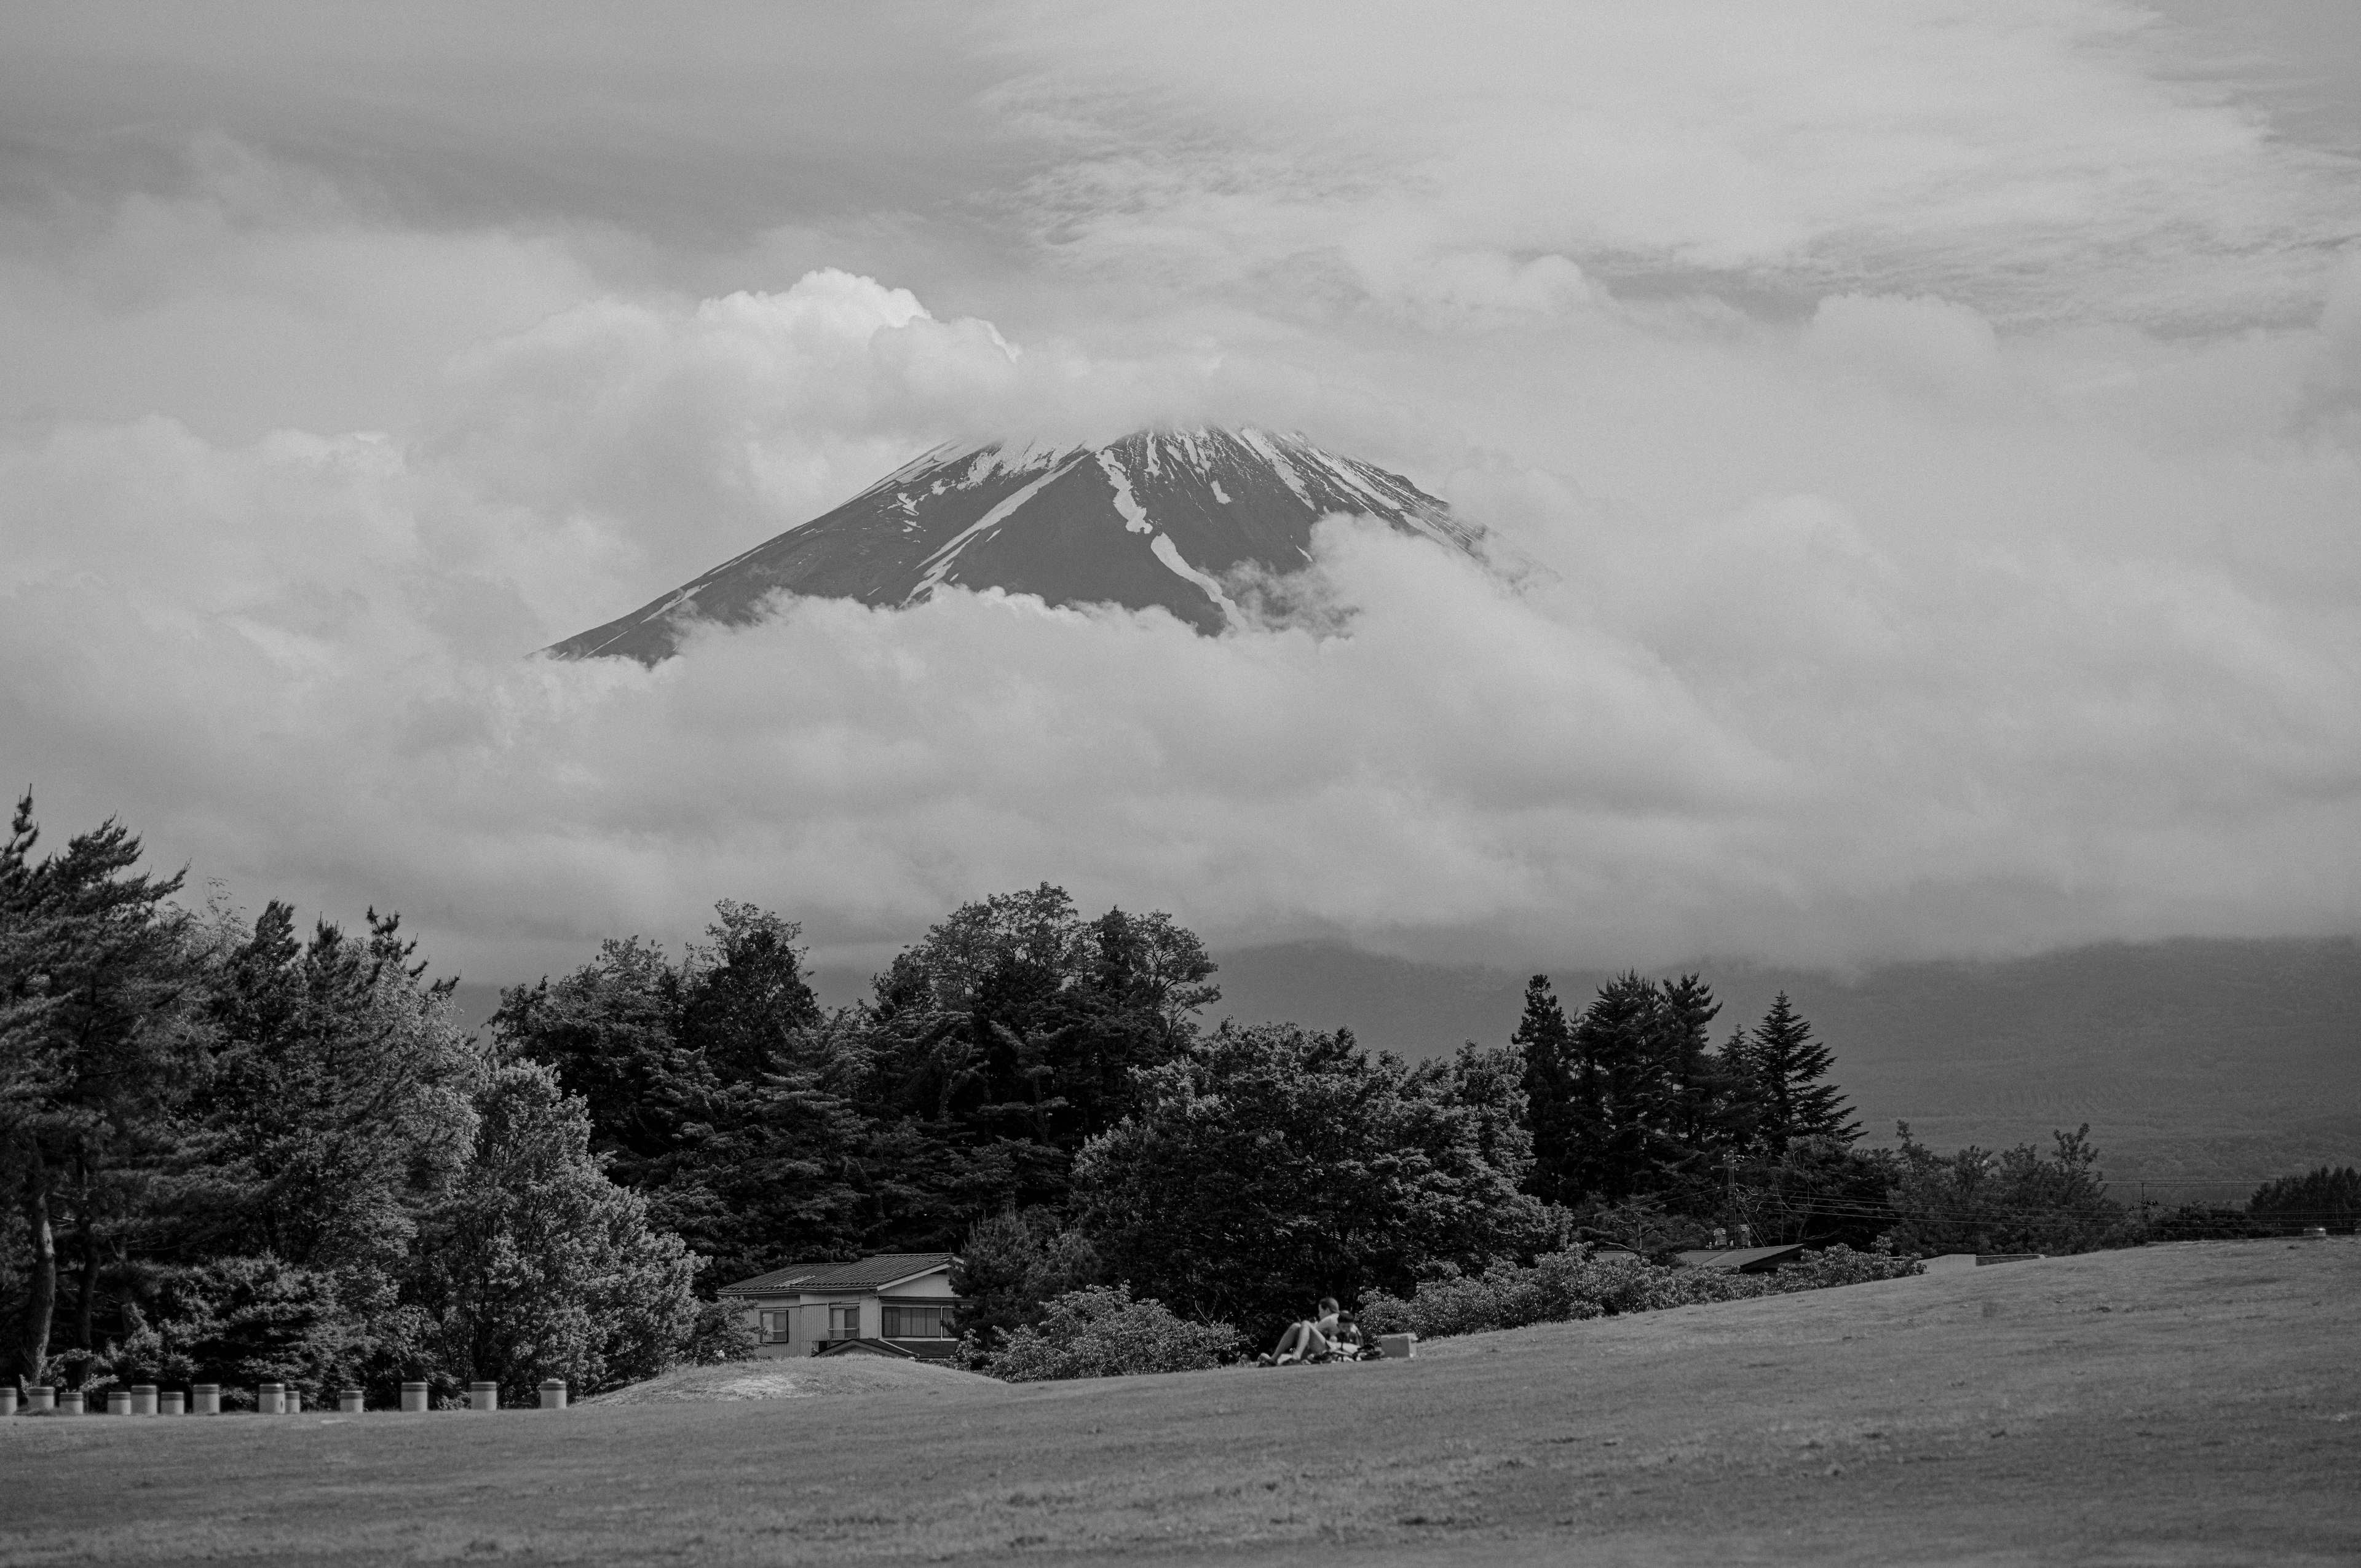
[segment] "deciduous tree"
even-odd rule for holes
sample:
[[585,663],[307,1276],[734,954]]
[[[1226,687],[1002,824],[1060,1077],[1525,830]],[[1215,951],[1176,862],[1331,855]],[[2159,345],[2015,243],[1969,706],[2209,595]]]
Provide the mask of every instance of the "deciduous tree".
[[1522,1171],[1486,1157],[1483,1140],[1496,1103],[1489,1087],[1468,1087],[1455,1064],[1409,1065],[1389,1055],[1370,1056],[1344,1031],[1322,1035],[1290,1025],[1224,1026],[1170,1064],[1141,1073],[1141,1107],[1086,1146],[1075,1166],[1075,1215],[1114,1277],[1198,1320],[1238,1322],[1258,1337],[1323,1294],[1349,1299],[1368,1288],[1404,1289],[1425,1269],[1476,1266],[1531,1245],[1543,1225],[1539,1203],[1517,1190]]
[[676,1236],[650,1228],[643,1201],[608,1180],[589,1146],[589,1119],[582,1101],[566,1094],[549,1068],[519,1063],[497,1070],[478,1102],[478,1125],[469,1165],[423,1252],[418,1298],[434,1319],[435,1368],[455,1382],[495,1378],[507,1397],[521,1398],[550,1376],[590,1391],[662,1370],[689,1339],[697,1316],[693,1283],[697,1263]]

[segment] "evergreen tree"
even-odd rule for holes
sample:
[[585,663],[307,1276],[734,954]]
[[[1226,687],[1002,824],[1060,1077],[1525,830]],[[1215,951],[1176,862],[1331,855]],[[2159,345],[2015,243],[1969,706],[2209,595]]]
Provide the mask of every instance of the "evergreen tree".
[[181,1262],[228,1253],[268,1254],[291,1265],[336,1272],[359,1296],[387,1297],[404,1270],[422,1212],[442,1201],[467,1158],[475,1119],[470,1107],[489,1064],[449,1015],[450,981],[424,983],[414,944],[400,936],[400,916],[368,913],[368,937],[357,940],[323,920],[305,942],[295,938],[291,908],[272,900],[248,930],[225,917],[208,974],[209,1072],[189,1104],[193,1160],[182,1170],[181,1212],[159,1227],[152,1245]]
[[1695,974],[1653,981],[1629,971],[1608,982],[1571,1024],[1542,975],[1527,986],[1525,1014],[1511,1041],[1523,1064],[1522,1085],[1533,1161],[1528,1191],[1570,1207],[1612,1205],[1644,1197],[1686,1211],[1716,1209],[1756,1117],[1742,1033],[1719,1053],[1710,1047],[1710,1026],[1721,1009],[1709,986]]
[[1784,1153],[1795,1140],[1808,1137],[1832,1138],[1847,1145],[1858,1139],[1861,1130],[1839,1086],[1822,1081],[1833,1065],[1833,1053],[1812,1037],[1810,1024],[1796,1014],[1784,990],[1746,1042],[1741,1064],[1755,1113],[1753,1135],[1760,1146],[1775,1156]]
[[794,925],[751,906],[723,902],[708,942],[677,965],[638,939],[606,942],[598,959],[564,979],[506,992],[491,1026],[510,1054],[553,1068],[567,1093],[585,1102],[591,1152],[607,1159],[615,1180],[642,1195],[654,1223],[681,1236],[709,1263],[717,1285],[803,1259],[848,1256],[860,1249],[876,1208],[864,1176],[870,1128],[852,1102],[861,1070],[842,1066],[839,1021],[821,1016],[804,973]]
[[1576,1086],[1572,1170],[1581,1194],[1612,1202],[1660,1186],[1660,1168],[1677,1153],[1673,1135],[1677,1091],[1664,994],[1654,983],[1629,971],[1605,984],[1573,1025],[1572,1043]]
[[1534,975],[1527,983],[1522,1018],[1511,1036],[1511,1047],[1521,1055],[1532,1164],[1525,1189],[1546,1202],[1573,1203],[1584,1195],[1577,1167],[1578,1126],[1587,1109],[1577,1101],[1578,1091],[1585,1087],[1576,1072],[1571,1029],[1546,975]]
[[121,1223],[139,1206],[137,1190],[171,1141],[173,1114],[203,1065],[203,1025],[196,1010],[202,967],[186,916],[168,905],[183,879],[134,873],[143,853],[139,839],[112,818],[37,864],[29,858],[38,838],[29,795],[19,801],[0,856],[0,1185],[25,1223],[29,1268],[7,1373],[27,1384],[45,1377],[60,1283],[60,1250],[71,1252],[77,1274],[72,1343],[85,1357],[93,1349],[99,1278]]
[[973,1224],[961,1245],[950,1280],[961,1301],[955,1322],[962,1337],[972,1335],[978,1350],[994,1352],[1013,1330],[1039,1323],[1047,1304],[1063,1294],[1103,1282],[1103,1269],[1095,1250],[1081,1233],[1069,1227],[1054,1210],[1005,1211]]
[[717,1079],[724,1083],[754,1081],[785,1062],[796,1050],[799,1036],[820,1023],[820,1010],[804,971],[805,951],[796,946],[800,927],[751,905],[725,899],[716,905],[718,921],[708,928],[709,945],[691,948],[680,982],[680,1035]]
[[1692,974],[1662,982],[1664,1054],[1671,1090],[1665,1178],[1695,1181],[1709,1180],[1711,1171],[1741,1142],[1749,1124],[1741,1073],[1727,1057],[1711,1049],[1709,1028],[1721,1009],[1709,986]]

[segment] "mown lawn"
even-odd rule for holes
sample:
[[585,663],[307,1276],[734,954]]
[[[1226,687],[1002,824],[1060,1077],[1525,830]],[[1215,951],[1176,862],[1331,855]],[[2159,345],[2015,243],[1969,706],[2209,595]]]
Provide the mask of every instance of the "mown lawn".
[[2361,1546],[2361,1245],[2341,1240],[2158,1247],[1438,1343],[1417,1363],[1204,1374],[994,1389],[955,1398],[928,1389],[711,1405],[646,1404],[470,1416],[24,1420],[0,1423],[0,1562],[679,1562],[812,1563],[1033,1559],[1327,1563],[2351,1563]]

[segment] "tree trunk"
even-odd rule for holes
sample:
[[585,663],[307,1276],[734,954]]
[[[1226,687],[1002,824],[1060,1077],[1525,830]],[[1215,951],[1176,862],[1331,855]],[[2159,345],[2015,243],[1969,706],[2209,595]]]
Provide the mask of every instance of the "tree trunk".
[[75,1346],[86,1355],[93,1349],[93,1317],[95,1287],[100,1268],[100,1257],[85,1186],[85,1200],[81,1219],[79,1238],[82,1255],[75,1322]]
[[50,1219],[50,1179],[37,1140],[28,1139],[29,1157],[25,1190],[25,1208],[30,1259],[26,1302],[20,1318],[11,1372],[21,1387],[40,1383],[46,1361],[57,1283],[57,1263],[54,1234]]

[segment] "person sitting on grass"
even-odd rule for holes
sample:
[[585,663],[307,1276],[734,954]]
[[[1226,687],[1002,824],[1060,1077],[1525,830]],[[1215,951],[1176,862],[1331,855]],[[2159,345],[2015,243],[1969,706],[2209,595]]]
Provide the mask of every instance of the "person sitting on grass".
[[1326,1354],[1330,1348],[1329,1335],[1335,1330],[1340,1313],[1339,1303],[1331,1296],[1319,1301],[1316,1319],[1295,1321],[1284,1332],[1273,1352],[1260,1358],[1261,1365],[1282,1365]]
[[1340,1312],[1334,1331],[1327,1334],[1331,1353],[1335,1358],[1349,1361],[1363,1359],[1368,1353],[1364,1332],[1354,1315],[1348,1312]]

